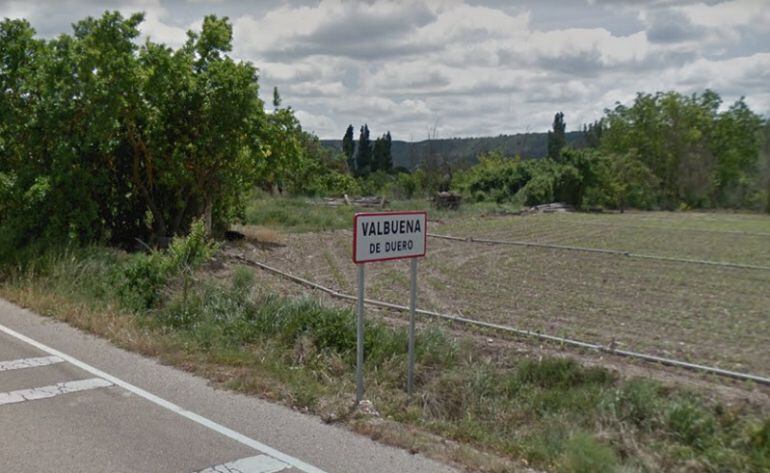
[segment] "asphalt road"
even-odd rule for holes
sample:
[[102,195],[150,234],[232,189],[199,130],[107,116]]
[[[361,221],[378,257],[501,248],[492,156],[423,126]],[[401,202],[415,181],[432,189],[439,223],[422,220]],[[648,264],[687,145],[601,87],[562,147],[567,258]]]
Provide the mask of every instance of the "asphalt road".
[[115,347],[103,340],[83,333],[69,326],[19,308],[0,298],[0,472],[105,473],[139,472],[154,473],[236,472],[245,473],[337,473],[447,472],[455,470],[420,456],[382,445],[338,427],[325,424],[317,418],[254,398],[212,388],[205,380]]

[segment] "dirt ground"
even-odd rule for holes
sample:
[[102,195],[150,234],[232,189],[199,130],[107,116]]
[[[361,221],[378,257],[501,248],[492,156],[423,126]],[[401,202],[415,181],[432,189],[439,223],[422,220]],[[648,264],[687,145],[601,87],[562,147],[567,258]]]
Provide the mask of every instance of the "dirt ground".
[[[429,239],[427,256],[419,265],[419,307],[602,344],[614,343],[618,347],[770,377],[770,271],[698,265],[685,263],[627,258],[621,256]],[[461,236],[523,240],[625,250],[648,254],[770,266],[770,217],[733,214],[686,214],[662,212],[618,215],[553,214],[528,216],[468,217],[429,223],[431,232]],[[241,246],[235,252],[350,295],[355,293],[355,267],[351,260],[351,231],[340,231],[281,235],[278,244]],[[398,261],[366,265],[367,297],[405,305],[408,301],[408,262]],[[257,272],[259,284],[268,291],[294,295],[307,293],[307,289],[265,272]]]

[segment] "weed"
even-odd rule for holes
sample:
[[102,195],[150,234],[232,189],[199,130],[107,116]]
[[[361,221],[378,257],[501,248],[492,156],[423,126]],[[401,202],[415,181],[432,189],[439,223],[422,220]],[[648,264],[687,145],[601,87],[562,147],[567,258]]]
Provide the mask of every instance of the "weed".
[[565,444],[563,453],[559,457],[557,464],[559,472],[570,473],[610,473],[616,470],[619,462],[617,457],[612,448],[599,442],[589,434],[584,432],[577,432],[570,437]]
[[256,225],[281,228],[297,232],[333,230],[352,227],[352,222],[354,211],[353,207],[329,207],[320,202],[316,203],[310,202],[304,198],[273,198],[262,194],[254,197],[249,203],[246,210],[246,222],[251,225]]
[[516,375],[511,381],[516,384],[531,384],[542,388],[563,389],[589,384],[606,385],[615,381],[613,376],[607,369],[595,367],[583,367],[574,360],[569,358],[551,358],[537,361],[531,360],[525,360],[518,366]]
[[174,237],[167,251],[154,251],[148,254],[138,254],[125,266],[122,276],[122,281],[119,285],[119,293],[125,307],[135,311],[142,311],[157,305],[160,298],[160,291],[171,277],[181,275],[183,279],[183,296],[186,297],[190,276],[193,270],[211,257],[215,249],[215,245],[207,239],[203,222],[199,220],[192,224],[190,234],[185,237]]
[[713,437],[716,427],[714,416],[696,403],[689,399],[679,399],[669,406],[666,412],[666,422],[671,433],[677,441],[700,450],[706,449],[709,445],[709,440]]

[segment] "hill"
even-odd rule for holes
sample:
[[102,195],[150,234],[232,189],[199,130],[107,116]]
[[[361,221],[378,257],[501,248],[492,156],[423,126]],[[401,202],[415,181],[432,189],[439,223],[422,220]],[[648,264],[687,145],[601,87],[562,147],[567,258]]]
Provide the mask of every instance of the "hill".
[[[412,170],[429,155],[433,155],[446,158],[448,162],[461,166],[470,165],[476,162],[480,154],[496,151],[511,157],[518,155],[524,158],[539,158],[547,155],[547,133],[526,133],[511,135],[501,135],[494,137],[455,138],[428,140],[413,142],[394,140],[392,144],[393,166],[402,166]],[[566,134],[567,146],[578,147],[585,146],[584,134],[580,132],[568,132]],[[342,146],[341,140],[321,140],[323,145],[337,152],[341,152]]]

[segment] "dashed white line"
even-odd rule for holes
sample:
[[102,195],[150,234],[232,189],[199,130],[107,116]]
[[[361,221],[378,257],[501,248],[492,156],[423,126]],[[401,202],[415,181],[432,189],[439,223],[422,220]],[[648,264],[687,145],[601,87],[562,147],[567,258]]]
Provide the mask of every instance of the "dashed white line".
[[44,366],[63,362],[64,360],[56,356],[47,356],[45,357],[41,357],[21,359],[5,361],[0,361],[0,372],[35,367]]
[[64,394],[93,389],[112,386],[113,384],[105,379],[97,378],[64,382],[53,385],[15,391],[0,393],[0,406],[4,405],[49,398]]
[[267,455],[259,455],[207,468],[195,473],[273,473],[280,472],[290,466]]
[[253,439],[197,414],[183,408],[129,383],[111,375],[75,358],[39,342],[0,324],[0,331],[20,340],[49,354],[60,358],[90,373],[145,399],[216,432],[260,452],[270,456],[290,466],[298,469],[306,473],[327,473],[320,469]]

